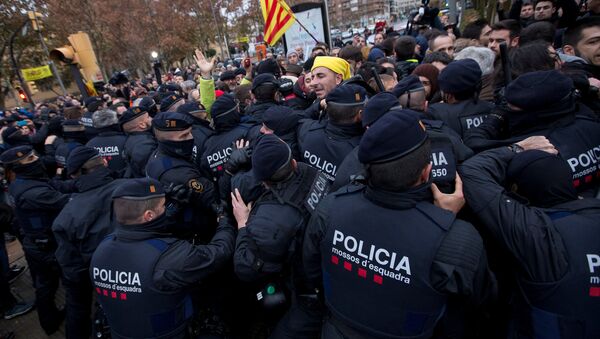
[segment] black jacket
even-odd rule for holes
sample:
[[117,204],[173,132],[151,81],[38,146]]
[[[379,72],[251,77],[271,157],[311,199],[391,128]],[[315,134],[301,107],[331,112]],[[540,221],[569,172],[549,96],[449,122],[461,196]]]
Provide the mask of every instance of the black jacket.
[[302,236],[312,210],[303,204],[306,198],[310,194],[311,186],[317,177],[318,171],[304,164],[299,163],[297,173],[290,179],[273,187],[261,196],[254,205],[246,226],[238,231],[234,261],[235,272],[239,278],[245,281],[259,282],[277,274],[289,274],[291,269],[299,280],[304,282],[300,252]]
[[144,131],[142,132],[136,132],[128,133],[126,141],[124,146],[123,155],[127,164],[127,166],[124,177],[127,178],[140,178],[145,177],[145,167],[150,157],[157,147],[157,143],[151,131]]
[[464,140],[466,145],[476,151],[480,151],[507,145],[520,141],[530,136],[546,136],[549,140],[558,150],[560,156],[568,162],[573,173],[573,183],[579,192],[587,196],[595,195],[600,184],[597,174],[598,153],[594,150],[600,145],[600,121],[586,106],[572,102],[566,103],[561,107],[557,105],[546,111],[532,112],[517,112],[505,110],[497,110],[477,128],[468,131]]
[[[515,153],[506,147],[502,147],[481,153],[465,162],[460,169],[466,199],[484,227],[501,247],[507,250],[522,292],[526,297],[523,303],[537,307],[544,316],[531,323],[531,314],[522,315],[528,307],[518,306],[519,310],[512,315],[517,321],[520,337],[525,337],[532,326],[534,334],[538,330],[537,326],[544,327],[543,331],[547,335],[564,338],[588,338],[597,337],[600,332],[600,327],[592,314],[598,314],[599,306],[590,303],[592,292],[589,275],[594,274],[590,261],[590,252],[597,256],[599,247],[596,240],[600,235],[600,230],[597,226],[600,219],[600,202],[596,199],[582,199],[564,202],[549,208],[540,208],[526,205],[508,193],[503,186],[505,181],[507,168]],[[544,326],[549,322],[560,326]],[[554,331],[562,335],[550,335]]]
[[[450,222],[429,267],[425,268],[429,274],[428,276],[419,275],[419,279],[425,278],[438,293],[447,296],[455,296],[468,301],[473,305],[480,305],[496,295],[496,280],[488,269],[486,255],[482,239],[471,224],[451,217],[449,212],[439,209],[429,202],[432,198],[427,184],[406,192],[386,192],[362,186],[349,185],[327,196],[318,207],[316,213],[310,221],[306,231],[303,246],[303,260],[308,280],[316,287],[330,278],[322,275],[323,262],[331,260],[335,263],[344,264],[344,268],[350,271],[347,279],[359,279],[350,258],[339,255],[338,259],[333,258],[334,252],[321,252],[332,245],[323,241],[336,230],[345,231],[348,227],[358,229],[378,226],[363,224],[362,220],[368,218],[368,212],[358,211],[362,206],[374,204],[378,210],[388,214],[380,217],[392,220],[399,215],[410,215],[410,220],[418,220],[425,215],[430,215],[431,223]],[[365,240],[363,248],[351,254],[364,253],[357,258],[362,260],[370,245],[378,246],[394,235],[377,233],[369,233],[371,238],[381,238],[379,242],[370,242]],[[335,213],[346,215],[346,219],[353,220],[359,217],[352,213],[360,213],[361,225],[333,225],[329,218]],[[374,259],[363,274],[363,278],[373,279],[371,270],[378,270]],[[352,336],[358,338],[368,338],[373,336],[357,330],[360,335]],[[347,196],[343,206],[336,202],[341,194]],[[378,311],[385,312],[375,307],[369,309],[376,317]],[[415,225],[413,232],[419,232],[421,225]],[[359,328],[361,324],[347,324],[352,327]],[[414,244],[403,244],[404,248],[414,246]],[[361,264],[357,264],[359,276],[361,272]],[[347,302],[352,303],[356,298],[352,297]],[[359,235],[354,239],[358,245]],[[405,227],[413,227],[407,223]]]
[[87,278],[90,260],[93,253],[102,239],[114,230],[111,218],[111,195],[116,188],[123,183],[123,179],[114,180],[111,176],[108,168],[100,168],[91,173],[80,177],[75,181],[79,193],[74,194],[54,221],[52,228],[58,247],[56,251],[56,256],[63,272],[63,276],[68,280],[75,283]]
[[125,172],[127,164],[123,154],[125,144],[127,139],[126,135],[119,131],[115,130],[115,126],[102,129],[98,129],[99,133],[93,138],[89,140],[86,146],[93,147],[98,150],[100,156],[107,160],[109,169],[115,173],[118,177],[122,177]]
[[298,140],[298,147],[302,161],[322,171],[328,176],[332,182],[335,178],[338,167],[344,159],[360,142],[363,133],[363,129],[361,123],[343,124],[338,124],[331,121],[318,121],[306,119],[300,121],[297,134]]
[[465,100],[454,104],[440,103],[433,104],[429,107],[428,112],[429,116],[434,119],[443,121],[446,125],[452,129],[463,138],[468,130],[478,127],[485,119],[495,106],[492,103],[480,100]]

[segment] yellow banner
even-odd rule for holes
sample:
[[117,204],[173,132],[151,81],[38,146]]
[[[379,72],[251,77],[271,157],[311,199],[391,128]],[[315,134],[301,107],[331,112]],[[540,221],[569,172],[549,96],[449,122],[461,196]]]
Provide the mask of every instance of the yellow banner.
[[48,64],[45,66],[38,67],[32,68],[22,69],[21,71],[24,79],[26,80],[24,81],[33,81],[38,80],[52,76],[52,73]]

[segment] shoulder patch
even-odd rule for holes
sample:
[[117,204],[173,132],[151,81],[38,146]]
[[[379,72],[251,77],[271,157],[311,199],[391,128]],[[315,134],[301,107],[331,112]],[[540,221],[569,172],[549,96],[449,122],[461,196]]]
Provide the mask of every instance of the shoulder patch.
[[204,188],[202,184],[196,179],[192,179],[188,181],[188,187],[192,189],[197,193],[200,193],[204,191]]

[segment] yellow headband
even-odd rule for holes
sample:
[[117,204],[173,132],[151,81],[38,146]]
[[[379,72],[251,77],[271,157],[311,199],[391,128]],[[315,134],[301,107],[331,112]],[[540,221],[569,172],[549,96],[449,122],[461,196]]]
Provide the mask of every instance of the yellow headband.
[[317,56],[314,61],[314,63],[311,69],[311,73],[316,67],[324,67],[330,70],[335,73],[342,75],[344,81],[351,77],[350,66],[348,62],[342,58],[329,56]]

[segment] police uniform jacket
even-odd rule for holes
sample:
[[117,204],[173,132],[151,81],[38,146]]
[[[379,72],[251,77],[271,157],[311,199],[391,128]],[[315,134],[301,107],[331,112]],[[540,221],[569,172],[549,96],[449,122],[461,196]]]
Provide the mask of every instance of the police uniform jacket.
[[247,141],[250,140],[250,132],[252,125],[243,123],[227,130],[218,131],[207,139],[205,143],[205,147],[202,155],[201,162],[203,171],[210,174],[213,178],[219,178],[225,173],[225,165],[233,149],[234,145],[237,140],[243,139]]
[[[235,274],[244,281],[258,282],[278,274],[289,274],[292,269],[301,282],[304,275],[302,268],[300,252],[303,233],[311,213],[317,205],[320,199],[326,192],[326,186],[318,186],[317,182],[325,184],[327,179],[315,169],[302,163],[298,163],[297,173],[291,178],[270,188],[255,202],[246,226],[238,231],[234,260]],[[312,192],[315,196],[315,201],[308,201]]]
[[189,236],[190,234],[199,233],[203,239],[210,239],[214,231],[215,226],[213,221],[216,217],[212,211],[212,204],[216,202],[216,195],[213,183],[203,175],[190,159],[186,159],[172,156],[163,151],[159,143],[157,151],[151,157],[146,166],[146,173],[148,177],[156,179],[165,187],[182,185],[191,191],[193,196],[188,203],[179,207],[177,213],[178,223],[174,224],[180,235]]
[[120,177],[122,177],[126,169],[127,164],[124,157],[123,152],[127,137],[122,133],[111,128],[99,129],[99,133],[86,144],[86,146],[93,147],[99,151],[100,156],[107,160],[108,168]]
[[320,170],[326,174],[332,182],[335,178],[337,173],[337,169],[347,155],[359,144],[362,137],[363,131],[362,125],[354,123],[352,124],[339,124],[329,121],[319,121],[306,119],[300,121],[297,134],[298,140],[298,146],[302,161]]
[[127,166],[124,177],[127,178],[140,178],[145,177],[145,168],[148,160],[157,147],[157,143],[151,131],[142,131],[129,133],[128,132],[126,141],[124,145],[123,155],[127,164]]
[[54,221],[52,228],[57,244],[56,256],[63,272],[63,276],[68,280],[76,283],[86,278],[92,254],[104,237],[113,231],[113,226],[111,222],[111,197],[113,190],[122,183],[122,179],[114,180],[108,168],[99,168],[88,174],[83,175],[77,179],[75,184],[79,193],[74,194]]
[[273,101],[258,101],[246,108],[245,113],[245,117],[249,118],[243,122],[251,127],[248,132],[248,137],[254,145],[254,143],[261,134],[260,131],[263,123],[263,115],[266,110],[273,106],[280,105]]
[[330,319],[343,337],[364,338],[429,337],[448,305],[447,298],[452,295],[468,300],[472,305],[479,305],[495,294],[495,279],[488,269],[486,256],[482,239],[471,224],[455,218],[454,214],[433,205],[429,184],[425,184],[405,192],[387,192],[360,185],[349,185],[327,196],[318,207],[315,215],[308,224],[303,246],[303,262],[309,280],[318,287],[322,281],[326,304],[331,314]]
[[595,196],[600,186],[600,168],[598,164],[600,160],[600,120],[585,106],[574,102],[569,106],[560,110],[552,109],[546,112],[527,112],[523,114],[501,110],[497,111],[478,128],[469,130],[464,140],[467,146],[478,152],[483,150],[516,143],[530,136],[546,136],[559,152],[560,156],[568,163],[573,173],[573,184],[579,193],[587,197]]
[[485,119],[494,107],[494,104],[481,100],[468,99],[454,104],[438,103],[431,105],[428,110],[428,114],[432,119],[441,120],[449,127],[455,131],[462,138],[464,138],[466,132],[471,129],[478,127]]
[[115,233],[106,237],[98,247],[91,260],[90,274],[97,297],[108,319],[113,338],[185,338],[187,331],[186,325],[193,312],[192,305],[189,293],[191,287],[203,280],[226,264],[233,253],[235,231],[226,218],[221,219],[220,225],[210,243],[203,245],[194,245],[190,242],[174,238],[169,231],[168,218],[162,216],[151,222],[138,225],[117,226]]
[[215,133],[214,129],[210,125],[209,121],[191,116],[194,122],[192,126],[192,134],[194,138],[194,143],[193,156],[194,162],[199,169],[201,165],[201,158],[204,151],[205,145],[206,140]]
[[48,179],[36,178],[32,178],[25,176],[17,175],[16,180],[9,185],[9,194],[13,197],[15,205],[15,213],[20,225],[22,233],[24,237],[24,247],[29,248],[45,248],[54,251],[55,247],[54,237],[52,233],[52,224],[54,220],[69,200],[69,195],[61,193],[51,185]]
[[[444,192],[454,192],[454,183],[457,166],[459,164],[473,155],[473,151],[463,144],[459,136],[452,130],[447,127],[442,121],[421,119],[426,128],[431,143],[432,157],[432,181]],[[334,182],[331,188],[333,192],[354,180],[360,180],[366,178],[366,172],[363,166],[358,159],[358,147],[356,147],[344,160],[340,165]]]
[[599,240],[600,201],[596,199],[584,199],[567,202],[545,209],[526,205],[510,196],[501,184],[505,179],[507,166],[515,154],[505,146],[479,154],[470,159],[459,168],[464,185],[464,193],[468,203],[481,221],[481,225],[487,229],[498,243],[510,253],[523,299],[519,309],[513,315],[517,325],[513,330],[521,337],[586,338],[596,338],[600,336],[600,324],[597,317],[600,311],[600,304],[597,299],[600,294],[600,247]]
[[263,120],[263,115],[266,110],[273,106],[279,105],[277,102],[271,101],[257,101],[246,108],[245,112],[245,116],[247,116],[250,118],[246,122],[252,121],[256,124],[262,124]]
[[98,129],[94,128],[92,116],[93,116],[94,112],[89,112],[89,111],[84,113],[80,120],[81,120],[81,122],[85,127],[85,132],[88,140],[92,139],[93,138],[99,133]]
[[60,168],[64,168],[66,165],[66,160],[71,151],[77,147],[83,145],[80,140],[70,139],[65,138],[64,142],[60,144],[56,147],[55,156],[54,154],[56,165]]

